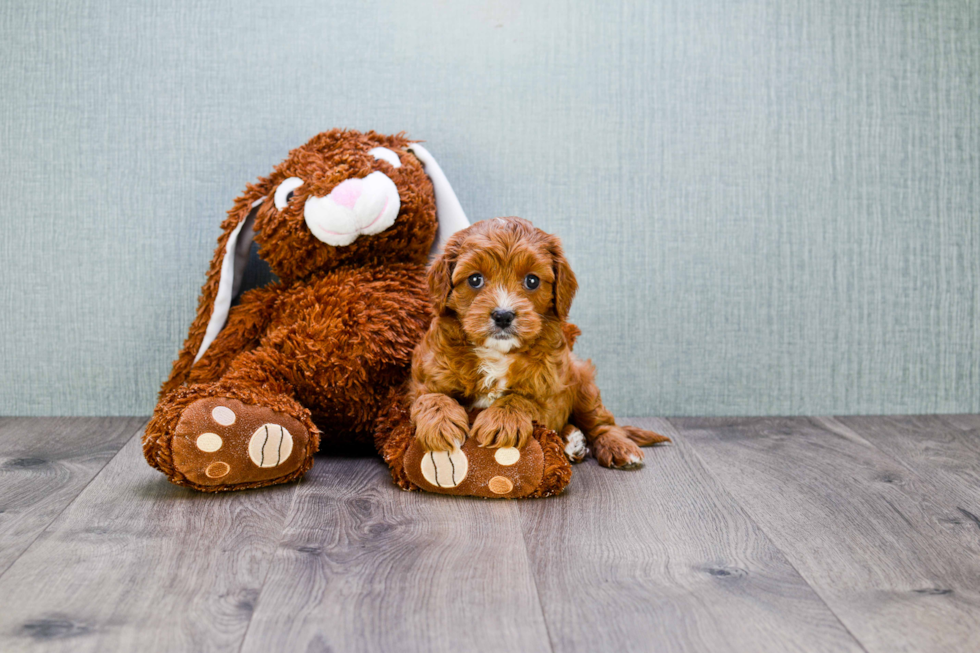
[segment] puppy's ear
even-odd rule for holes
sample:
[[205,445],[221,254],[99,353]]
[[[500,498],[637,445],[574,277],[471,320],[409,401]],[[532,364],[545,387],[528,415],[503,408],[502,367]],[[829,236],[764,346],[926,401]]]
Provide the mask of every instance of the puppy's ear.
[[429,269],[427,280],[436,315],[443,315],[448,312],[447,305],[453,289],[452,276],[465,237],[464,232],[457,232],[447,241],[443,250],[433,262]]
[[551,255],[554,275],[553,292],[553,302],[556,315],[562,320],[566,320],[568,316],[572,302],[578,287],[576,278],[566,258],[559,237],[552,235],[548,235],[548,248]]

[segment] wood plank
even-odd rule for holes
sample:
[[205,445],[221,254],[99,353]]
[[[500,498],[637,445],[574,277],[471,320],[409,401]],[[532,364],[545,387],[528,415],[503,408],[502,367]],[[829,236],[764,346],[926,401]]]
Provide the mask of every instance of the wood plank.
[[708,472],[686,441],[665,420],[645,419],[631,422],[672,436],[676,444],[647,450],[646,467],[632,472],[605,470],[590,460],[577,466],[570,488],[558,499],[521,503],[524,533],[555,652],[613,650],[700,651],[860,651],[860,646],[756,524]]
[[124,417],[96,418],[8,418],[0,418],[0,576],[83,489],[145,422],[146,418]]
[[185,651],[236,650],[240,645],[297,485],[289,485],[239,493],[204,494],[174,486],[144,462],[137,434],[0,579],[0,650],[87,651]]
[[534,652],[551,650],[524,549],[516,503],[405,492],[393,486],[387,469],[379,459],[336,459],[318,460],[309,482],[301,487],[270,574],[261,594],[242,651],[347,651],[452,652],[481,650]]
[[961,514],[954,518],[969,529],[980,528],[980,416],[955,415],[947,416],[930,415],[926,416],[859,417],[842,417],[827,421],[828,428],[845,428],[850,429],[943,490],[956,504],[956,510]]
[[980,591],[980,539],[967,525],[956,522],[961,516],[954,501],[937,484],[900,463],[851,430],[828,419],[783,418],[725,419],[672,419],[709,468],[771,538],[868,651],[974,651],[980,649]]
[[980,415],[974,414],[945,414],[939,416],[944,422],[953,425],[962,430],[967,432],[976,433],[980,427]]

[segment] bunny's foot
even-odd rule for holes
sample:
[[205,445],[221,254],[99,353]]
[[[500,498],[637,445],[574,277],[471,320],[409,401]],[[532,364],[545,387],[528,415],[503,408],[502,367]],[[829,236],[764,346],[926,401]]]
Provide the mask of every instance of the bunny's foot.
[[218,489],[246,485],[253,487],[289,481],[302,475],[312,462],[311,439],[308,430],[296,419],[266,407],[246,405],[235,399],[220,397],[197,399],[185,408],[177,425],[172,443],[174,469],[193,484]]
[[248,388],[229,392],[213,386],[181,387],[160,403],[144,435],[144,452],[149,462],[162,471],[176,484],[210,492],[260,487],[290,481],[301,477],[310,467],[319,444],[318,433],[306,410],[289,397],[281,396],[262,397],[260,392],[250,392]]
[[563,453],[561,440],[556,432],[536,426],[532,439],[521,449],[513,447],[487,448],[480,447],[474,438],[468,438],[462,446],[451,451],[426,451],[418,440],[413,439],[405,452],[403,462],[404,473],[414,485],[429,492],[473,496],[487,498],[513,498],[550,496],[562,492],[571,478],[571,468]]
[[[388,400],[389,409],[382,413],[377,425],[376,446],[389,466],[395,483],[405,490],[424,490],[435,493],[494,498],[527,498],[552,496],[561,493],[570,482],[572,469],[564,450],[565,443],[555,431],[536,425],[528,444],[520,449],[513,447],[481,448],[473,437],[467,438],[461,446],[451,451],[427,451],[416,436],[403,388],[393,388]],[[471,411],[468,418],[471,425],[479,411]]]

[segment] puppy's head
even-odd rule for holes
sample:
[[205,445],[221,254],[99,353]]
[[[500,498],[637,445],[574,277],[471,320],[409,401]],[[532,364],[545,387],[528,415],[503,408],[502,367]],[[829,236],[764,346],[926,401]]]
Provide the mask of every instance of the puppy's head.
[[536,228],[528,220],[510,217],[481,221],[455,234],[430,269],[428,280],[437,315],[455,315],[472,343],[506,352],[526,346],[534,341],[548,322],[561,323],[566,319],[577,287],[577,281],[566,259],[559,238]]

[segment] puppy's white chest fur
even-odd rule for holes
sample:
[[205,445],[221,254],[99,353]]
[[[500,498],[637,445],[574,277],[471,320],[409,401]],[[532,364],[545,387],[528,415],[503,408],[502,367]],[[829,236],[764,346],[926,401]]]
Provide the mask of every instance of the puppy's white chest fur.
[[495,348],[487,347],[476,347],[474,351],[480,360],[479,371],[482,378],[482,384],[481,389],[486,392],[477,396],[472,404],[472,408],[488,408],[508,388],[507,375],[513,359],[513,355],[502,352]]

